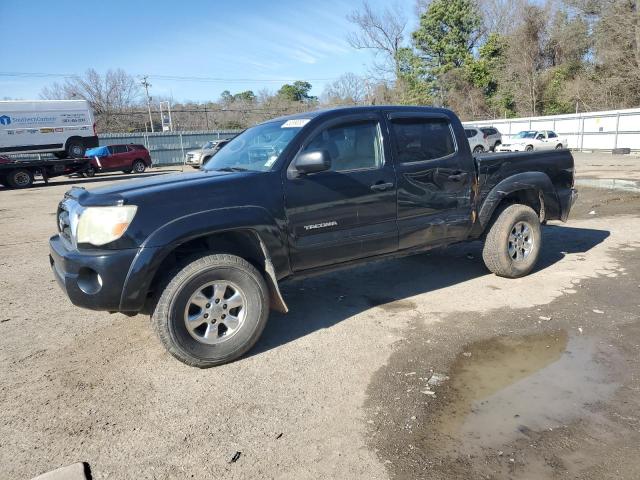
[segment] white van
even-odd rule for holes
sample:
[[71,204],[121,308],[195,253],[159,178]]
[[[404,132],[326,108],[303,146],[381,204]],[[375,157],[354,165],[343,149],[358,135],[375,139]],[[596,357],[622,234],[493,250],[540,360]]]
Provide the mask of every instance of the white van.
[[96,134],[94,116],[87,100],[37,100],[35,101],[0,101],[0,154],[15,153],[39,153],[52,152],[59,158],[71,157],[76,158],[83,157],[86,149],[98,146],[98,139]]

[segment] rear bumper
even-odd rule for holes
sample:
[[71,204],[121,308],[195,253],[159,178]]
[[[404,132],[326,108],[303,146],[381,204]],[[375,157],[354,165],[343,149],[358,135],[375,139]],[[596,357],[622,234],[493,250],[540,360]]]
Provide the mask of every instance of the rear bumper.
[[577,199],[578,195],[578,191],[574,188],[570,188],[559,191],[558,194],[561,211],[561,221],[566,222],[569,216],[571,209],[575,203]]
[[103,250],[87,253],[68,248],[66,244],[58,234],[50,238],[50,263],[57,282],[74,305],[93,310],[119,311],[122,294],[130,267],[139,249],[131,249],[107,251]]

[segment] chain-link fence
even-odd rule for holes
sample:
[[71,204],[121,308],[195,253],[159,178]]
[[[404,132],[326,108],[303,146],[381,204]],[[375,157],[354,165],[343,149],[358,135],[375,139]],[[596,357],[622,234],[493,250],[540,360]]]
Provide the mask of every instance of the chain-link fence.
[[99,134],[99,141],[100,145],[128,144],[132,143],[144,145],[149,150],[154,166],[183,164],[186,151],[199,148],[208,141],[225,138],[231,138],[237,135],[241,130],[220,130],[214,131],[174,132],[139,133],[121,133]]

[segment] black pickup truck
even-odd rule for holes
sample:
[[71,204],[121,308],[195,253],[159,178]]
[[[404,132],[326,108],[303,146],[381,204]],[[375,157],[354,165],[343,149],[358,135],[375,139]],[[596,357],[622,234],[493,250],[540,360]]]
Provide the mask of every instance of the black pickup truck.
[[133,314],[147,311],[162,343],[172,355],[191,366],[206,367],[234,360],[251,348],[264,329],[270,308],[287,312],[278,284],[284,280],[382,258],[411,254],[466,240],[484,239],[483,259],[490,272],[512,279],[528,274],[536,263],[542,244],[541,224],[549,220],[566,220],[575,197],[573,158],[568,150],[472,156],[460,120],[448,109],[391,106],[349,108],[317,111],[280,118],[254,126],[236,137],[200,171],[129,182],[88,191],[74,187],[65,196],[58,209],[58,234],[50,238],[50,261],[55,277],[73,303],[84,308]]

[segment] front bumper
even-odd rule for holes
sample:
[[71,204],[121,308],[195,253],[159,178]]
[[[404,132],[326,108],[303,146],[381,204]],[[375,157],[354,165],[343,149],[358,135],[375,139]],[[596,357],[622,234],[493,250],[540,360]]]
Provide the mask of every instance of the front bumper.
[[525,147],[524,147],[517,145],[511,145],[503,146],[505,145],[500,145],[494,150],[497,152],[516,152],[525,151]]
[[59,235],[55,235],[49,240],[50,250],[49,259],[55,277],[58,283],[74,305],[94,310],[119,311],[123,292],[130,267],[139,249],[109,250],[102,250],[83,252],[69,248],[66,243]]

